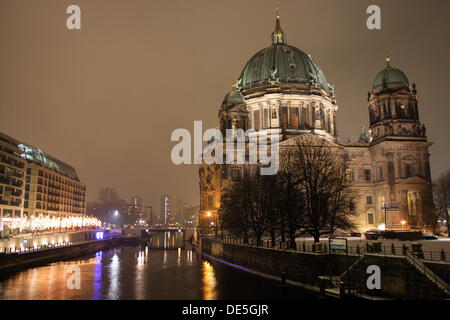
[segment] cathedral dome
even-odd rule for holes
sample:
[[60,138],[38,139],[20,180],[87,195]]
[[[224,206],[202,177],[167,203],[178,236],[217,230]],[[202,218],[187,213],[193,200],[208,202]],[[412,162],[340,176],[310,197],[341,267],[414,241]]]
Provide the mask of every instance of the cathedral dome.
[[390,59],[388,56],[387,59],[386,57],[387,65],[385,69],[378,73],[373,83],[373,88],[375,88],[384,84],[403,83],[409,86],[409,82],[406,76],[401,70],[394,68],[391,67],[389,63]]
[[268,84],[274,81],[281,83],[305,83],[310,84],[315,83],[329,94],[331,89],[323,73],[317,65],[312,59],[310,55],[305,53],[297,48],[286,44],[286,37],[280,26],[279,16],[277,11],[276,27],[272,35],[272,45],[257,52],[246,64],[238,80],[237,86],[243,89],[247,89]]
[[240,92],[234,90],[226,94],[222,103],[222,108],[226,110],[234,106],[241,104],[245,104],[245,101],[243,97]]
[[258,52],[249,60],[244,68],[238,81],[240,87],[246,89],[270,83],[271,80],[275,81],[277,80],[281,83],[310,83],[315,82],[321,88],[330,93],[330,88],[323,73],[320,69],[314,62],[310,56],[297,48],[286,44],[278,44],[278,43],[263,49]]

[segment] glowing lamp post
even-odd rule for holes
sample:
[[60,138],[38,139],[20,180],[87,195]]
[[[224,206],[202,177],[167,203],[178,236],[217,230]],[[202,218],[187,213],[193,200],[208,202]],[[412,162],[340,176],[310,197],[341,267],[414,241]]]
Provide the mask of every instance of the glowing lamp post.
[[115,209],[114,214],[116,225],[118,225],[119,212],[120,211],[116,210]]
[[385,228],[387,228],[387,210],[391,208],[391,204],[389,202],[385,201],[384,200],[382,208],[380,209],[383,210],[384,208],[385,218]]

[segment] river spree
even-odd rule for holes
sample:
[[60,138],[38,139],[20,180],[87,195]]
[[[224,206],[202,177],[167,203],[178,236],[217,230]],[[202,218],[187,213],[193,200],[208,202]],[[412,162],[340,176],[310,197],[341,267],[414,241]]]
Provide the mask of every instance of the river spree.
[[[289,286],[282,286],[280,282],[262,278],[217,262],[211,262],[201,259],[187,242],[179,243],[178,249],[171,238],[161,241],[162,246],[154,244],[157,239],[142,247],[126,246],[100,251],[89,256],[68,261],[58,262],[43,266],[24,270],[16,273],[0,277],[0,299],[189,299],[203,299],[207,300],[222,299],[316,299],[315,294],[300,288]],[[74,265],[80,270],[80,288],[69,289],[67,283]]]

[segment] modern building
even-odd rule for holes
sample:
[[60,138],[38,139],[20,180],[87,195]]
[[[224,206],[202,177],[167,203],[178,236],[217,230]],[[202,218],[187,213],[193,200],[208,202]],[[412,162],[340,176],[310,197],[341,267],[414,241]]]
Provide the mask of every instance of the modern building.
[[160,210],[159,223],[163,225],[174,223],[173,218],[171,212],[171,198],[168,194],[163,194],[160,199]]
[[153,214],[153,210],[152,206],[144,206],[143,211],[143,218],[148,225],[153,225],[154,223]]
[[137,196],[132,196],[131,199],[130,203],[128,206],[127,213],[131,222],[135,223],[143,219],[144,213],[144,207],[143,207],[141,199]]
[[19,142],[13,138],[8,136],[5,134],[0,132],[0,230],[1,234],[9,234],[9,230],[17,228],[24,213],[23,207],[24,203],[25,183],[26,161],[20,157],[21,151],[18,146]]
[[[299,136],[308,135],[327,140],[331,147],[343,149],[348,157],[350,166],[346,173],[356,194],[353,209],[357,214],[356,222],[359,230],[364,231],[371,229],[425,227],[430,224],[429,217],[433,216],[431,198],[430,154],[428,149],[432,143],[427,141],[425,126],[420,120],[416,85],[410,82],[402,70],[392,67],[387,57],[385,68],[378,73],[368,94],[369,132],[364,129],[358,142],[340,142],[337,131],[336,120],[338,107],[333,86],[327,82],[324,74],[310,55],[287,43],[285,34],[280,25],[280,20],[277,14],[271,45],[255,53],[245,65],[231,92],[226,94],[219,111],[218,123],[223,133],[228,129],[253,129],[256,134],[277,134],[281,136],[280,148]],[[242,174],[242,165],[203,164],[199,168],[200,184],[200,226],[206,227],[218,220],[223,192],[235,178]]]
[[27,161],[26,180],[24,203],[24,215],[28,217],[34,216],[35,217],[44,216],[50,218],[60,218],[74,216],[82,216],[86,215],[86,186],[80,180],[75,169],[71,166],[36,148],[24,143],[18,145],[22,152],[21,157]]

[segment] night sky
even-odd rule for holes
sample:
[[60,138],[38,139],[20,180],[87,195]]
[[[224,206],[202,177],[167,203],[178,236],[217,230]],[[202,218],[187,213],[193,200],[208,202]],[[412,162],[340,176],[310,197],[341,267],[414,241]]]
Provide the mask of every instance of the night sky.
[[[0,131],[43,150],[75,167],[82,181],[88,185],[88,200],[94,200],[100,187],[115,187],[124,200],[135,194],[158,210],[160,193],[168,193],[191,204],[199,204],[198,169],[196,165],[175,166],[171,163],[170,152],[175,143],[170,142],[171,132],[177,128],[186,128],[193,132],[193,120],[203,120],[203,129],[215,127],[219,108],[223,98],[251,55],[271,44],[270,35],[274,27],[274,7],[280,5],[281,25],[286,34],[288,43],[311,55],[335,89],[338,106],[337,123],[340,140],[357,139],[362,123],[368,128],[367,94],[377,73],[384,68],[386,54],[391,55],[391,65],[404,71],[411,82],[416,81],[419,98],[419,114],[427,129],[428,140],[435,143],[431,148],[431,169],[433,179],[449,167],[450,145],[449,112],[449,67],[450,1],[399,1],[330,0],[288,1],[223,1],[77,0],[0,0]],[[82,29],[71,31],[66,28],[66,7],[74,3],[81,7]],[[377,3],[381,8],[381,30],[367,30],[366,25],[366,7]]]

